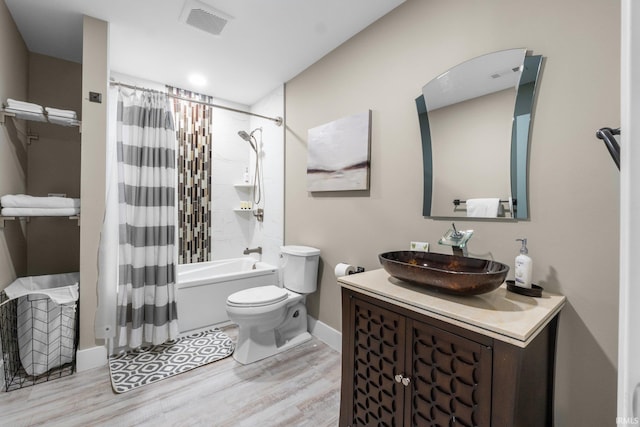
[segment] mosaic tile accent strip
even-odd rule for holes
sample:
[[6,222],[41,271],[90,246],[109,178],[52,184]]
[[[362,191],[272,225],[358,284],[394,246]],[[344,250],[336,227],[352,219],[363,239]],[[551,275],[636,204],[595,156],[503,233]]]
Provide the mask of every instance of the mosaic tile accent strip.
[[[175,119],[178,144],[178,214],[179,254],[178,263],[183,264],[211,261],[211,156],[212,130],[212,108],[208,106],[197,103],[174,99]],[[210,103],[213,101],[210,97],[192,92],[168,86],[169,92],[176,95]]]

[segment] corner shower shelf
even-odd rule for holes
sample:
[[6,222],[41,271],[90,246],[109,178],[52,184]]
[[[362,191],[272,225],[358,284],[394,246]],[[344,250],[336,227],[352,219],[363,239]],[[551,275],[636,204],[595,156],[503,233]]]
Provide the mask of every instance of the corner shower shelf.
[[[237,183],[232,185],[239,190],[243,192],[250,191],[253,189],[254,185],[250,183]],[[257,208],[254,207],[250,208],[234,208],[233,211],[239,213],[252,212],[255,216],[256,214],[256,209]],[[240,201],[241,205],[244,202]],[[242,193],[245,194],[247,193]]]
[[263,222],[264,218],[264,209],[262,208],[242,209],[240,208],[234,208],[233,211],[240,214],[249,213],[249,212],[256,218],[258,222]]
[[249,183],[240,183],[238,184],[234,184],[234,187],[240,189],[245,189],[243,190],[251,189],[253,186],[253,184]]

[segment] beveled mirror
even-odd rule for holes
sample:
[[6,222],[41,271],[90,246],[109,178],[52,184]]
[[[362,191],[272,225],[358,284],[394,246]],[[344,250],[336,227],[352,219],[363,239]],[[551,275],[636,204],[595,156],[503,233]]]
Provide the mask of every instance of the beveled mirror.
[[503,220],[527,219],[529,215],[527,180],[530,124],[542,57],[527,55],[526,49],[510,49],[477,57],[458,65],[439,75],[424,86],[422,95],[416,99],[423,149],[423,215],[429,217],[468,217],[467,200],[488,199],[499,200],[497,214],[488,216]]

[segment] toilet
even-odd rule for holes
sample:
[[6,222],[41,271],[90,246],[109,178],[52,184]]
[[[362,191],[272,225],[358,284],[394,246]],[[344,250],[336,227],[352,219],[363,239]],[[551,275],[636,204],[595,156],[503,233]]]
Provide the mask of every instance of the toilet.
[[235,360],[243,364],[248,364],[279,353],[309,340],[311,336],[307,330],[307,312],[305,304],[305,296],[317,290],[317,275],[320,250],[306,246],[287,245],[281,247],[281,286],[271,285],[247,289],[231,294],[226,300],[226,310],[230,320],[238,325],[238,338],[233,356]]

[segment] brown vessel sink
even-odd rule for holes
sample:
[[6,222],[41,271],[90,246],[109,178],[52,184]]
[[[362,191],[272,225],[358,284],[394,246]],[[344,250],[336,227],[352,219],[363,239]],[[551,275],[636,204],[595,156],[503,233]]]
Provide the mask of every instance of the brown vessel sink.
[[493,291],[503,283],[509,270],[509,266],[499,262],[481,259],[418,251],[395,251],[379,254],[379,260],[385,270],[392,276],[401,280],[424,286],[430,289],[456,295],[476,295]]

